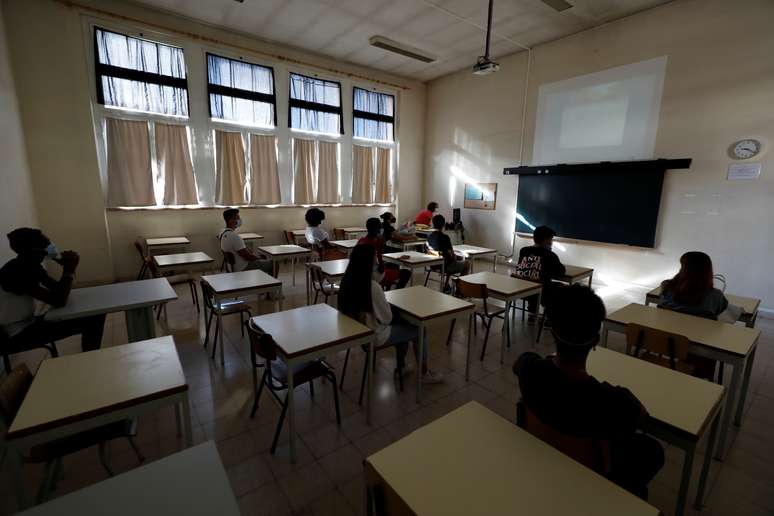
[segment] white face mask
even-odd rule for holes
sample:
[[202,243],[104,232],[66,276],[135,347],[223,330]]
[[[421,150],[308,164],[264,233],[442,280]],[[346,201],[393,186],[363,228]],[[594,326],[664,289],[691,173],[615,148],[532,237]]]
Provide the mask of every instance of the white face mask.
[[50,243],[46,248],[46,258],[52,260],[56,258],[58,256],[59,252],[57,247],[54,243]]
[[243,219],[239,218],[236,223],[236,228],[239,228],[242,224],[242,220]]

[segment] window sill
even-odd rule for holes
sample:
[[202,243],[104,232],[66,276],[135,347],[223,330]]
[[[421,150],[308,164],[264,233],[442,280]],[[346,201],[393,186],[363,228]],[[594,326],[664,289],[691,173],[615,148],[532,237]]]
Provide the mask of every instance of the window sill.
[[[395,202],[383,204],[382,203],[366,204],[334,204],[274,205],[235,205],[240,209],[305,209],[313,207],[334,208],[390,207],[395,206]],[[216,205],[214,206],[160,206],[138,207],[105,207],[106,211],[130,212],[143,211],[184,211],[207,210],[223,210],[234,206],[222,206]]]

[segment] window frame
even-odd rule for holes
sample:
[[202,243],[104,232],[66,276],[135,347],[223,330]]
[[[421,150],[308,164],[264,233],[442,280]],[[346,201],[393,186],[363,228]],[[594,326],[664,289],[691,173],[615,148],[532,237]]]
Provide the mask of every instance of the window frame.
[[[373,89],[369,89],[352,84],[352,120],[353,138],[361,141],[378,142],[388,145],[394,145],[396,142],[395,134],[397,105],[397,96],[393,94],[380,91]],[[393,114],[392,116],[369,112],[355,109],[355,95],[357,89],[367,92],[371,92],[391,97],[393,105]],[[355,127],[355,118],[359,118],[388,123],[392,123],[392,140],[375,140],[360,136],[354,135]]]
[[[211,121],[215,123],[234,124],[242,127],[253,128],[260,130],[276,130],[278,126],[277,109],[277,93],[275,72],[274,67],[247,61],[240,58],[238,59],[218,54],[205,50],[205,71],[207,85],[206,94],[207,98],[208,116]],[[268,94],[219,85],[210,83],[209,78],[209,56],[215,57],[228,60],[268,69],[271,71],[273,94]],[[222,95],[231,97],[260,102],[269,103],[273,104],[273,127],[268,127],[256,125],[249,125],[238,121],[222,119],[213,117],[212,112],[212,108],[210,94]]]
[[[188,62],[185,61],[185,78],[179,78],[104,64],[99,61],[99,47],[97,35],[97,30],[129,38],[145,41],[157,45],[162,45],[179,49],[183,52],[184,61],[186,59],[184,47],[122,33],[94,24],[93,29],[93,44],[96,86],[96,102],[107,109],[115,109],[130,112],[146,113],[152,115],[174,117],[180,119],[190,119],[191,109],[190,92],[188,86]],[[187,115],[171,115],[149,111],[136,110],[121,106],[109,105],[105,103],[102,80],[103,77],[110,77],[182,89],[186,91],[186,101]]]
[[[339,135],[345,135],[344,125],[343,96],[342,92],[343,87],[341,82],[300,73],[288,70],[288,117],[287,121],[289,130],[301,132],[309,134],[329,136],[334,136],[334,133],[326,133],[297,128],[292,126],[292,108],[296,108],[339,114]],[[296,99],[292,98],[292,91],[291,87],[293,74],[295,75],[309,79],[321,81],[337,85],[339,92],[339,107],[326,104]]]

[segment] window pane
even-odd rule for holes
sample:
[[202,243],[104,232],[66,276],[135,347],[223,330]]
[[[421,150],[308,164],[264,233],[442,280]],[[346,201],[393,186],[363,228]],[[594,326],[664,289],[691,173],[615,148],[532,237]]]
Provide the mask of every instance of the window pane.
[[295,99],[305,101],[318,103],[336,107],[340,107],[341,103],[340,94],[340,85],[337,83],[290,73],[290,89],[291,99]]
[[210,105],[212,118],[216,119],[232,121],[248,125],[270,127],[274,127],[274,105],[266,102],[253,101],[248,99],[215,94],[210,94]]
[[208,54],[208,77],[209,83],[253,92],[269,94],[274,94],[273,72],[270,68]]
[[393,124],[391,123],[355,117],[354,118],[354,137],[385,141],[393,141]]
[[185,63],[183,49],[101,30],[96,28],[98,55],[98,59],[100,63],[124,68],[178,78],[186,78]]
[[103,76],[102,81],[102,89],[106,105],[141,111],[178,116],[188,116],[188,103],[187,90],[173,87]]
[[291,127],[297,129],[332,134],[339,134],[340,130],[340,115],[336,113],[330,113],[295,107],[291,107]]
[[362,111],[394,117],[394,96],[386,94],[364,90],[365,89],[354,87],[354,110]]

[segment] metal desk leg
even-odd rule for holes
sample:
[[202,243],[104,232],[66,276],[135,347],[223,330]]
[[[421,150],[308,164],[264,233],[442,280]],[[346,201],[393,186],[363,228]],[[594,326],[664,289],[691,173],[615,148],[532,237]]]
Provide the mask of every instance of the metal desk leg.
[[752,350],[746,361],[743,379],[742,382],[734,423],[737,427],[741,426],[742,415],[745,407],[746,397],[749,386],[749,382],[754,361],[757,345]]
[[466,362],[465,379],[467,381],[469,381],[470,364],[471,353],[472,337],[472,332],[474,316],[472,311],[468,317],[467,340]]
[[220,343],[220,357],[221,365],[225,366],[225,344],[223,331],[221,301],[219,298],[217,301],[217,307],[218,311],[217,315],[218,333],[218,339]]
[[295,465],[296,461],[296,449],[295,418],[295,414],[293,401],[294,399],[294,390],[295,386],[294,381],[294,368],[295,364],[290,360],[287,364],[287,376],[288,388],[286,400],[289,436],[289,450],[290,462]]
[[603,327],[601,333],[600,341],[600,345],[605,348],[609,347],[608,346],[608,340],[609,328],[607,324],[603,322]]
[[[366,422],[370,425],[372,422],[372,404],[373,382],[375,358],[375,338],[372,338],[369,342],[369,358],[367,366],[366,364],[367,370],[367,382],[368,380],[366,398]],[[336,388],[335,384],[333,388]]]
[[296,284],[296,269],[295,271],[296,257],[294,256],[291,257],[292,278],[292,285],[295,286]]
[[180,404],[182,408],[184,436],[187,448],[193,446],[192,427],[190,407],[190,403],[188,398],[188,394],[186,393],[183,400]]
[[590,288],[592,287],[593,273],[589,275],[588,280],[588,287]]
[[24,461],[21,451],[16,449],[15,447],[10,447],[7,454],[10,463],[14,486],[16,493],[18,508],[24,510],[28,505],[25,491],[24,480],[24,469],[23,471]]
[[703,503],[703,499],[706,482],[711,462],[713,450],[716,441],[720,418],[720,410],[715,416],[715,417],[710,430],[705,457],[700,475],[699,482],[694,507],[697,510],[701,510]]
[[742,375],[741,372],[742,364],[737,362],[732,365],[733,369],[731,381],[727,394],[726,401],[722,415],[723,419],[720,436],[716,451],[715,457],[718,461],[723,459],[725,443],[727,438],[731,422],[735,399],[739,390],[740,380]]
[[155,337],[155,322],[153,312],[153,307],[149,306],[125,311],[125,317],[128,339],[129,342],[135,342],[150,339]]
[[501,344],[500,359],[500,364],[504,364],[504,359],[505,349],[508,343],[507,339],[510,329],[510,319],[508,315],[511,305],[512,301],[510,299],[506,301],[505,310],[503,321]]
[[675,511],[675,516],[682,516],[684,512],[692,470],[692,466],[695,453],[695,444],[691,443],[688,447],[684,449],[685,455],[681,481],[679,489]]
[[181,407],[181,403],[176,403],[174,406],[175,411],[176,431],[176,436],[179,437],[182,435],[182,430]]
[[309,305],[311,304],[310,280],[310,271],[308,266],[307,265],[305,274],[306,290],[306,304]]
[[424,350],[424,344],[425,330],[424,323],[420,323],[418,327],[417,357],[417,371],[416,402],[419,403],[421,399],[421,389],[422,369]]
[[282,291],[281,286],[276,288],[275,293],[275,307],[276,311],[280,312],[283,308],[282,297]]

